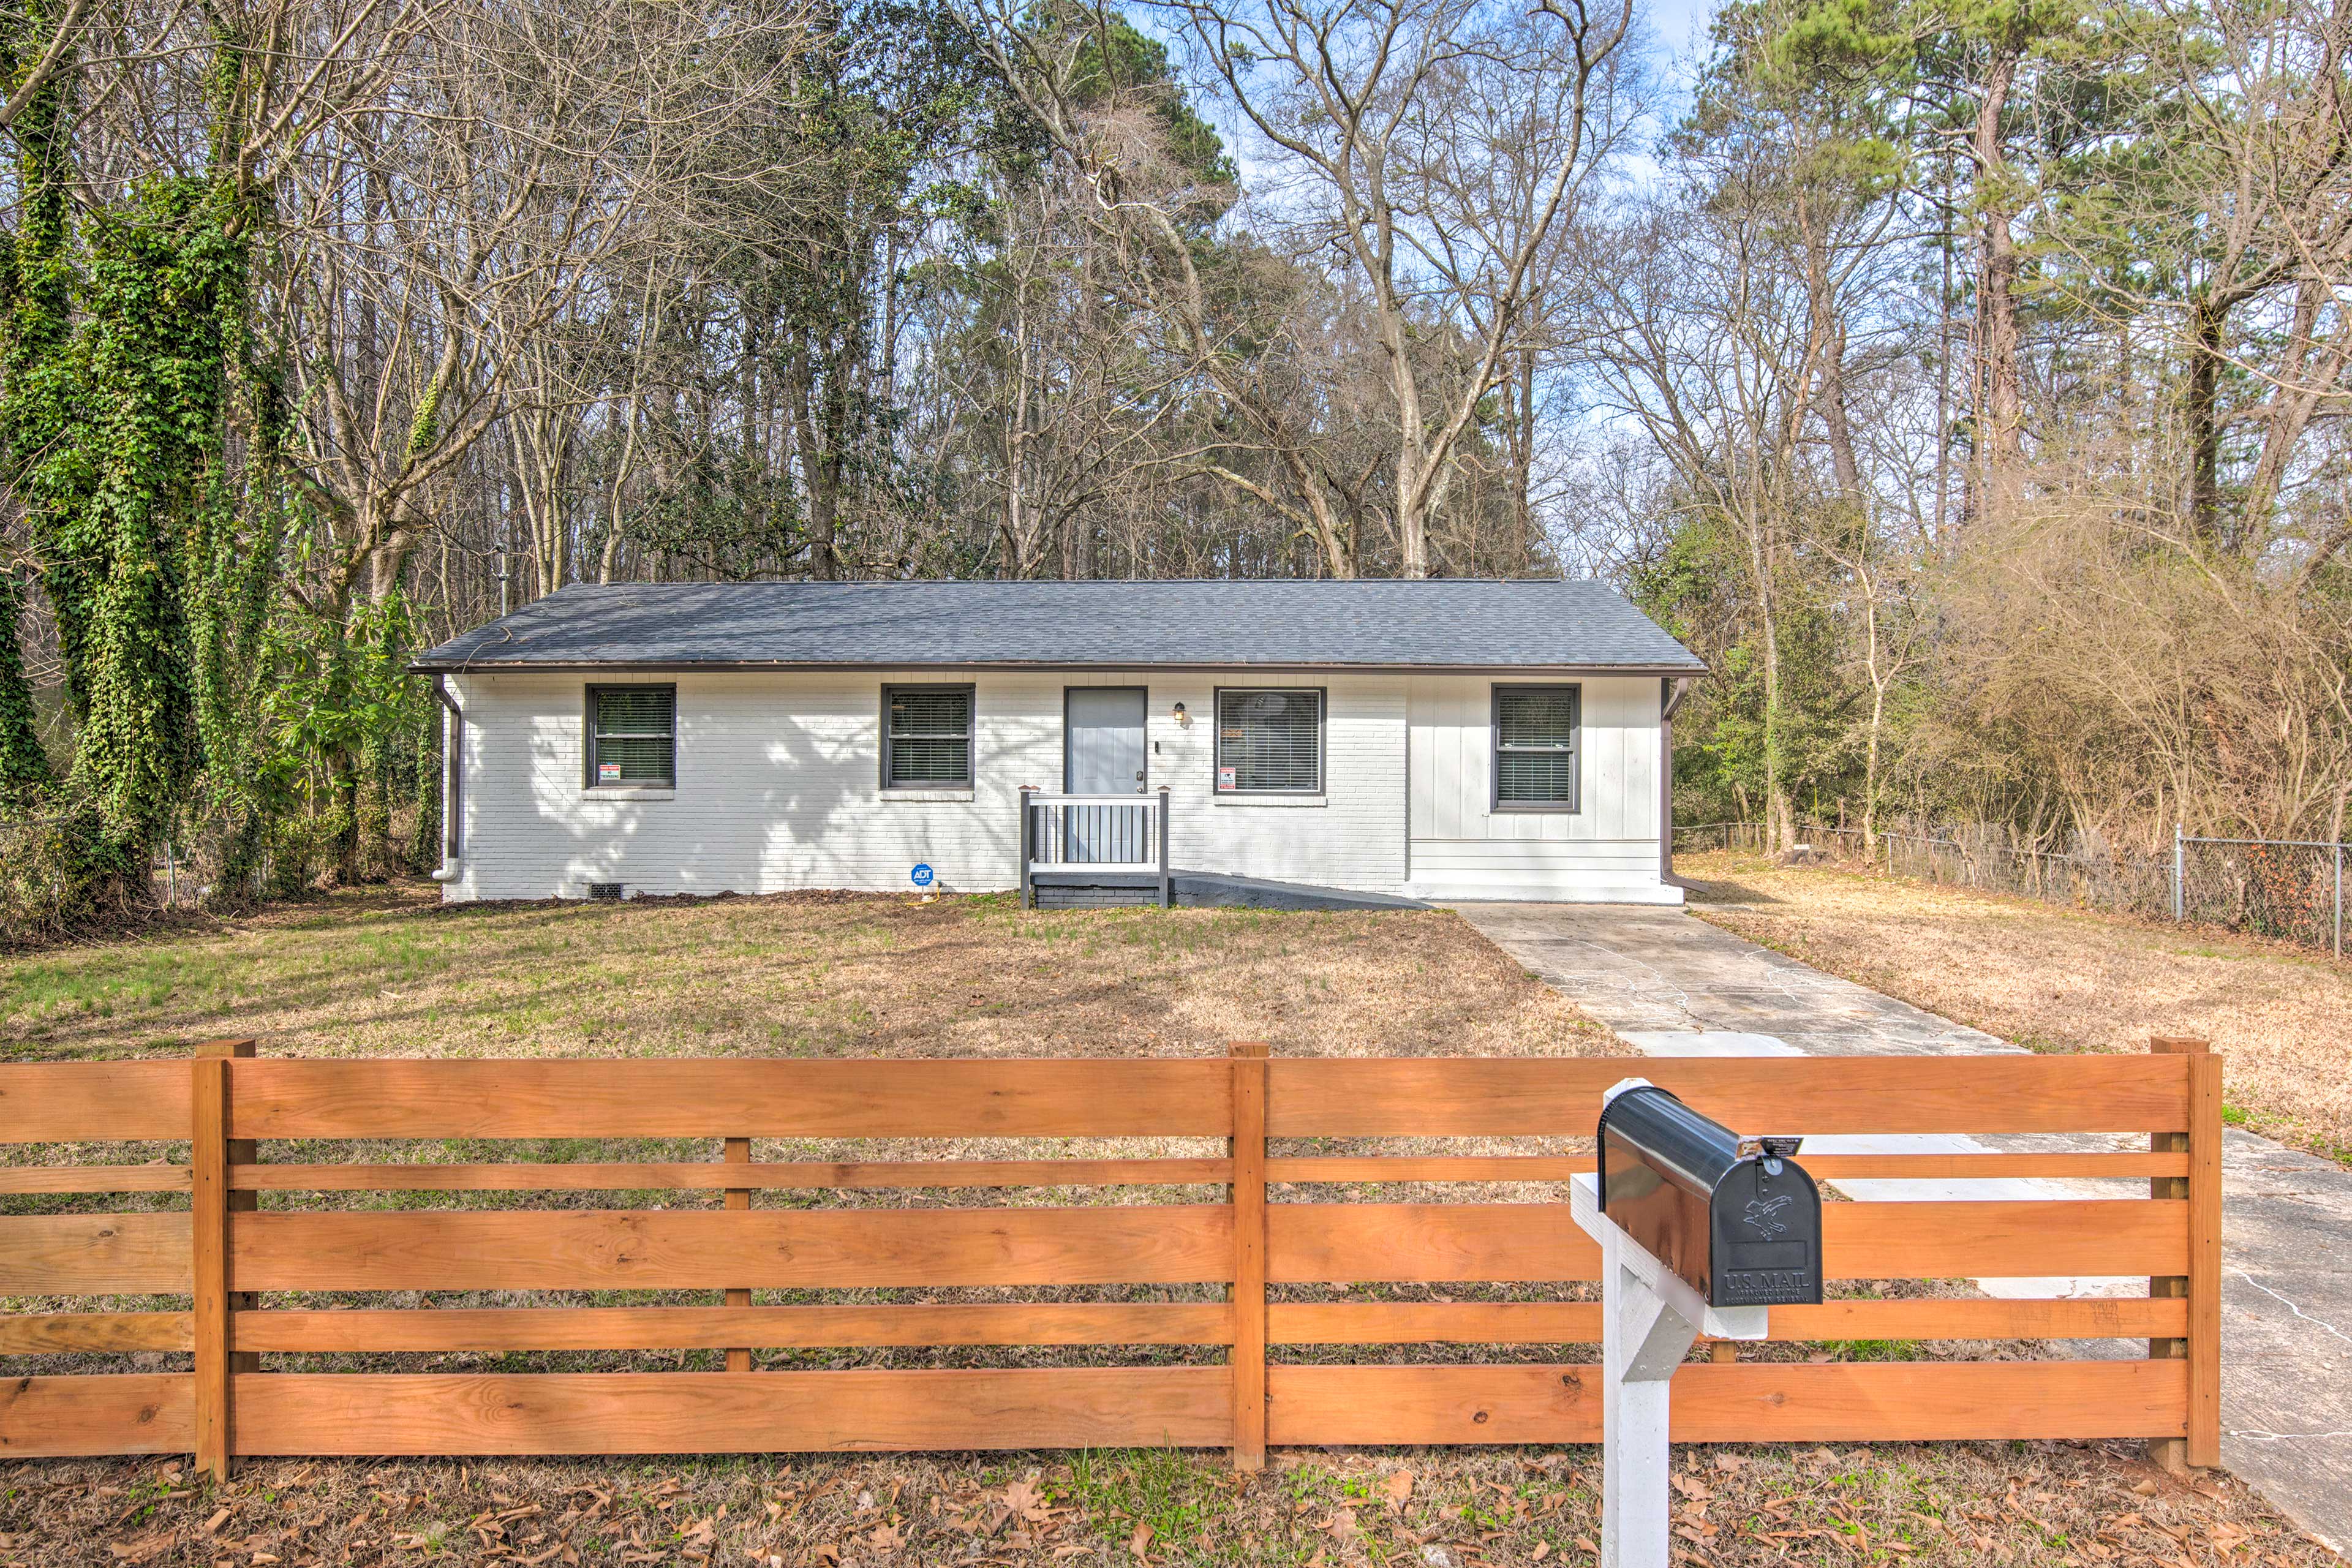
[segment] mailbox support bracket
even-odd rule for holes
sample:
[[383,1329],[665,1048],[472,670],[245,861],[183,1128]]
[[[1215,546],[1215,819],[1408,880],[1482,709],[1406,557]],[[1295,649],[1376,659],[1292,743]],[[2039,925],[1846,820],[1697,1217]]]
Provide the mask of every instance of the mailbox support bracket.
[[[1717,1308],[1603,1215],[1597,1177],[1583,1174],[1571,1181],[1571,1212],[1576,1222],[1601,1246],[1603,1294],[1603,1484],[1601,1568],[1669,1568],[1670,1380],[1700,1333],[1720,1340],[1761,1340],[1767,1335],[1769,1309],[1762,1307]],[[1646,1080],[1630,1078],[1608,1090],[1605,1100]]]

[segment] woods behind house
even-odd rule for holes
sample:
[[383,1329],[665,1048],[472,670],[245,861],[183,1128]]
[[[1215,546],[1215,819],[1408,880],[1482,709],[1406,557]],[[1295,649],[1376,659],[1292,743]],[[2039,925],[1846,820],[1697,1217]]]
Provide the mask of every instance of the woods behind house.
[[139,904],[163,843],[225,901],[434,861],[438,711],[402,663],[419,646],[572,582],[722,577],[1607,574],[1711,662],[1676,731],[1683,819],[1926,816],[2144,847],[2189,829],[2340,837],[2352,761],[2347,353],[2352,353],[2352,126],[2342,0],[1734,0],[1687,49],[1625,0],[1135,0],[1123,10],[1051,0],[16,0],[0,17],[7,235],[0,284],[0,900],[54,920]]

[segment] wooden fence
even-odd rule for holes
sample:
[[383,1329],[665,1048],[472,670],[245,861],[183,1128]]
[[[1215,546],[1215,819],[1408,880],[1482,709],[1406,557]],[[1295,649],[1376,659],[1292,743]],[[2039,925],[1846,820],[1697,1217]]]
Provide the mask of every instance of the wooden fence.
[[[0,1217],[0,1296],[186,1295],[190,1310],[0,1316],[0,1354],[145,1350],[191,1353],[193,1372],[14,1376],[0,1392],[0,1455],[189,1453],[217,1474],[237,1455],[505,1455],[1170,1446],[1229,1448],[1250,1468],[1270,1444],[1518,1444],[1598,1440],[1595,1364],[1309,1364],[1281,1359],[1286,1346],[1591,1343],[1600,1309],[1590,1300],[1269,1302],[1269,1286],[1343,1282],[1591,1281],[1598,1255],[1559,1204],[1328,1202],[1333,1184],[1561,1181],[1591,1157],[1269,1154],[1268,1141],[1582,1133],[1606,1085],[1637,1071],[1743,1129],[1810,1134],[2148,1133],[2146,1152],[1809,1156],[1823,1177],[2130,1177],[2111,1200],[1832,1203],[1824,1211],[1826,1273],[1834,1280],[2074,1275],[2151,1277],[2147,1295],[2109,1300],[1850,1300],[1773,1310],[1775,1337],[1795,1341],[2148,1338],[2146,1360],[1696,1363],[1675,1381],[1675,1434],[1691,1441],[2151,1437],[2205,1465],[2218,1448],[2219,1059],[2191,1050],[2139,1056],[1707,1059],[1268,1059],[1263,1047],[1235,1047],[1228,1060],[310,1060],[255,1058],[244,1041],[201,1047],[196,1059],[0,1066],[0,1142],[190,1140],[189,1164],[0,1166],[0,1194],[187,1192],[186,1210]],[[514,1139],[723,1139],[724,1158],[706,1163],[300,1164],[257,1160],[256,1141]],[[899,1138],[1227,1138],[1227,1158],[752,1163],[751,1140]],[[999,1370],[751,1370],[755,1346],[1225,1346],[1222,1363]],[[730,1371],[457,1374],[263,1371],[262,1353],[724,1348]],[[1063,1207],[761,1208],[759,1190],[1202,1185],[1222,1201]],[[1224,1285],[1223,1301],[751,1306],[753,1289]],[[717,1208],[420,1210],[299,1207],[300,1194],[422,1190],[709,1192]],[[257,1305],[271,1292],[724,1290],[724,1306],[455,1309]]]

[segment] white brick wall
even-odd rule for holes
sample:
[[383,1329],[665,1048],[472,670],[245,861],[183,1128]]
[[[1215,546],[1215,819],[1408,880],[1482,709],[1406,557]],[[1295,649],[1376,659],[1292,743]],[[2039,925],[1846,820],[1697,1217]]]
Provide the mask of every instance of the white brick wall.
[[[1061,788],[1064,688],[1082,684],[1147,687],[1150,786],[1171,786],[1171,858],[1178,868],[1224,871],[1370,890],[1401,891],[1406,873],[1406,679],[1384,676],[978,674],[977,789],[910,798],[878,789],[880,691],[885,683],[939,681],[936,673],[685,674],[677,676],[677,788],[666,797],[620,798],[583,790],[582,675],[477,674],[449,678],[452,693],[466,710],[462,856],[446,892],[451,900],[583,896],[590,881],[621,881],[634,893],[765,891],[799,888],[908,889],[910,867],[929,862],[950,890],[994,890],[1015,886],[1019,785]],[[1326,794],[1310,803],[1216,801],[1213,788],[1213,690],[1220,685],[1318,685],[1328,689]],[[1181,700],[1192,721],[1179,727],[1171,710]]]
[[[1405,679],[1394,676],[1162,674],[1152,685],[1148,708],[1154,785],[1171,785],[1171,860],[1180,868],[1220,871],[1370,891],[1401,892],[1405,875]],[[1294,800],[1217,798],[1213,787],[1215,691],[1239,686],[1321,687],[1326,692],[1325,794]],[[1187,708],[1190,723],[1180,728],[1170,715],[1180,700]]]

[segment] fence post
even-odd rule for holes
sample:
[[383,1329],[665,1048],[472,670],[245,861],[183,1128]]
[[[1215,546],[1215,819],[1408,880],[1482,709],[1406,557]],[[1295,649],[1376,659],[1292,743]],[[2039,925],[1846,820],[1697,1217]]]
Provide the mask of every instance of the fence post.
[[1163,908],[1173,908],[1172,876],[1170,861],[1170,808],[1171,796],[1170,785],[1159,785],[1158,839],[1157,848],[1160,879],[1160,903]]
[[254,1141],[230,1139],[230,1061],[254,1056],[253,1039],[205,1041],[195,1047],[192,1068],[192,1247],[195,1468],[220,1482],[229,1479],[233,1451],[233,1397],[236,1373],[258,1371],[258,1355],[231,1351],[235,1313],[246,1304],[244,1297],[230,1290],[231,1215],[254,1210],[257,1194],[231,1189],[232,1166],[254,1161]]
[[2221,1205],[2221,1059],[2202,1038],[2154,1037],[2149,1041],[2150,1054],[2189,1057],[2189,1131],[2150,1134],[2151,1150],[2189,1154],[2188,1176],[2151,1178],[2151,1198],[2185,1201],[2189,1246],[2188,1275],[2150,1279],[2150,1297],[2187,1300],[2188,1337],[2149,1341],[2149,1358],[2186,1360],[2189,1382],[2186,1438],[2158,1438],[2150,1444],[2151,1459],[2166,1469],[2218,1466],[2220,1422],[2219,1375]]
[[1234,1463],[1237,1471],[1253,1472],[1264,1468],[1266,1434],[1266,1092],[1268,1045],[1238,1042],[1230,1044],[1233,1133],[1229,1147],[1234,1253],[1230,1300],[1233,1310],[1233,1342],[1229,1355],[1234,1426]]
[[2173,917],[2177,924],[2184,920],[2184,841],[2182,826],[2176,820],[2173,854],[2172,879],[2172,897]]
[[1017,837],[1019,862],[1019,892],[1021,908],[1032,908],[1034,892],[1031,878],[1031,867],[1034,847],[1032,799],[1037,786],[1023,785],[1019,787],[1020,826]]
[[[748,1138],[730,1138],[724,1140],[724,1162],[730,1165],[749,1165],[751,1159],[751,1141]],[[726,1370],[731,1373],[749,1373],[751,1369],[751,1352],[746,1347],[729,1347],[725,1353]],[[726,1188],[724,1194],[724,1206],[728,1211],[745,1212],[751,1208],[751,1191],[748,1188]],[[750,1288],[728,1288],[724,1293],[724,1304],[729,1307],[750,1308],[753,1302]]]

